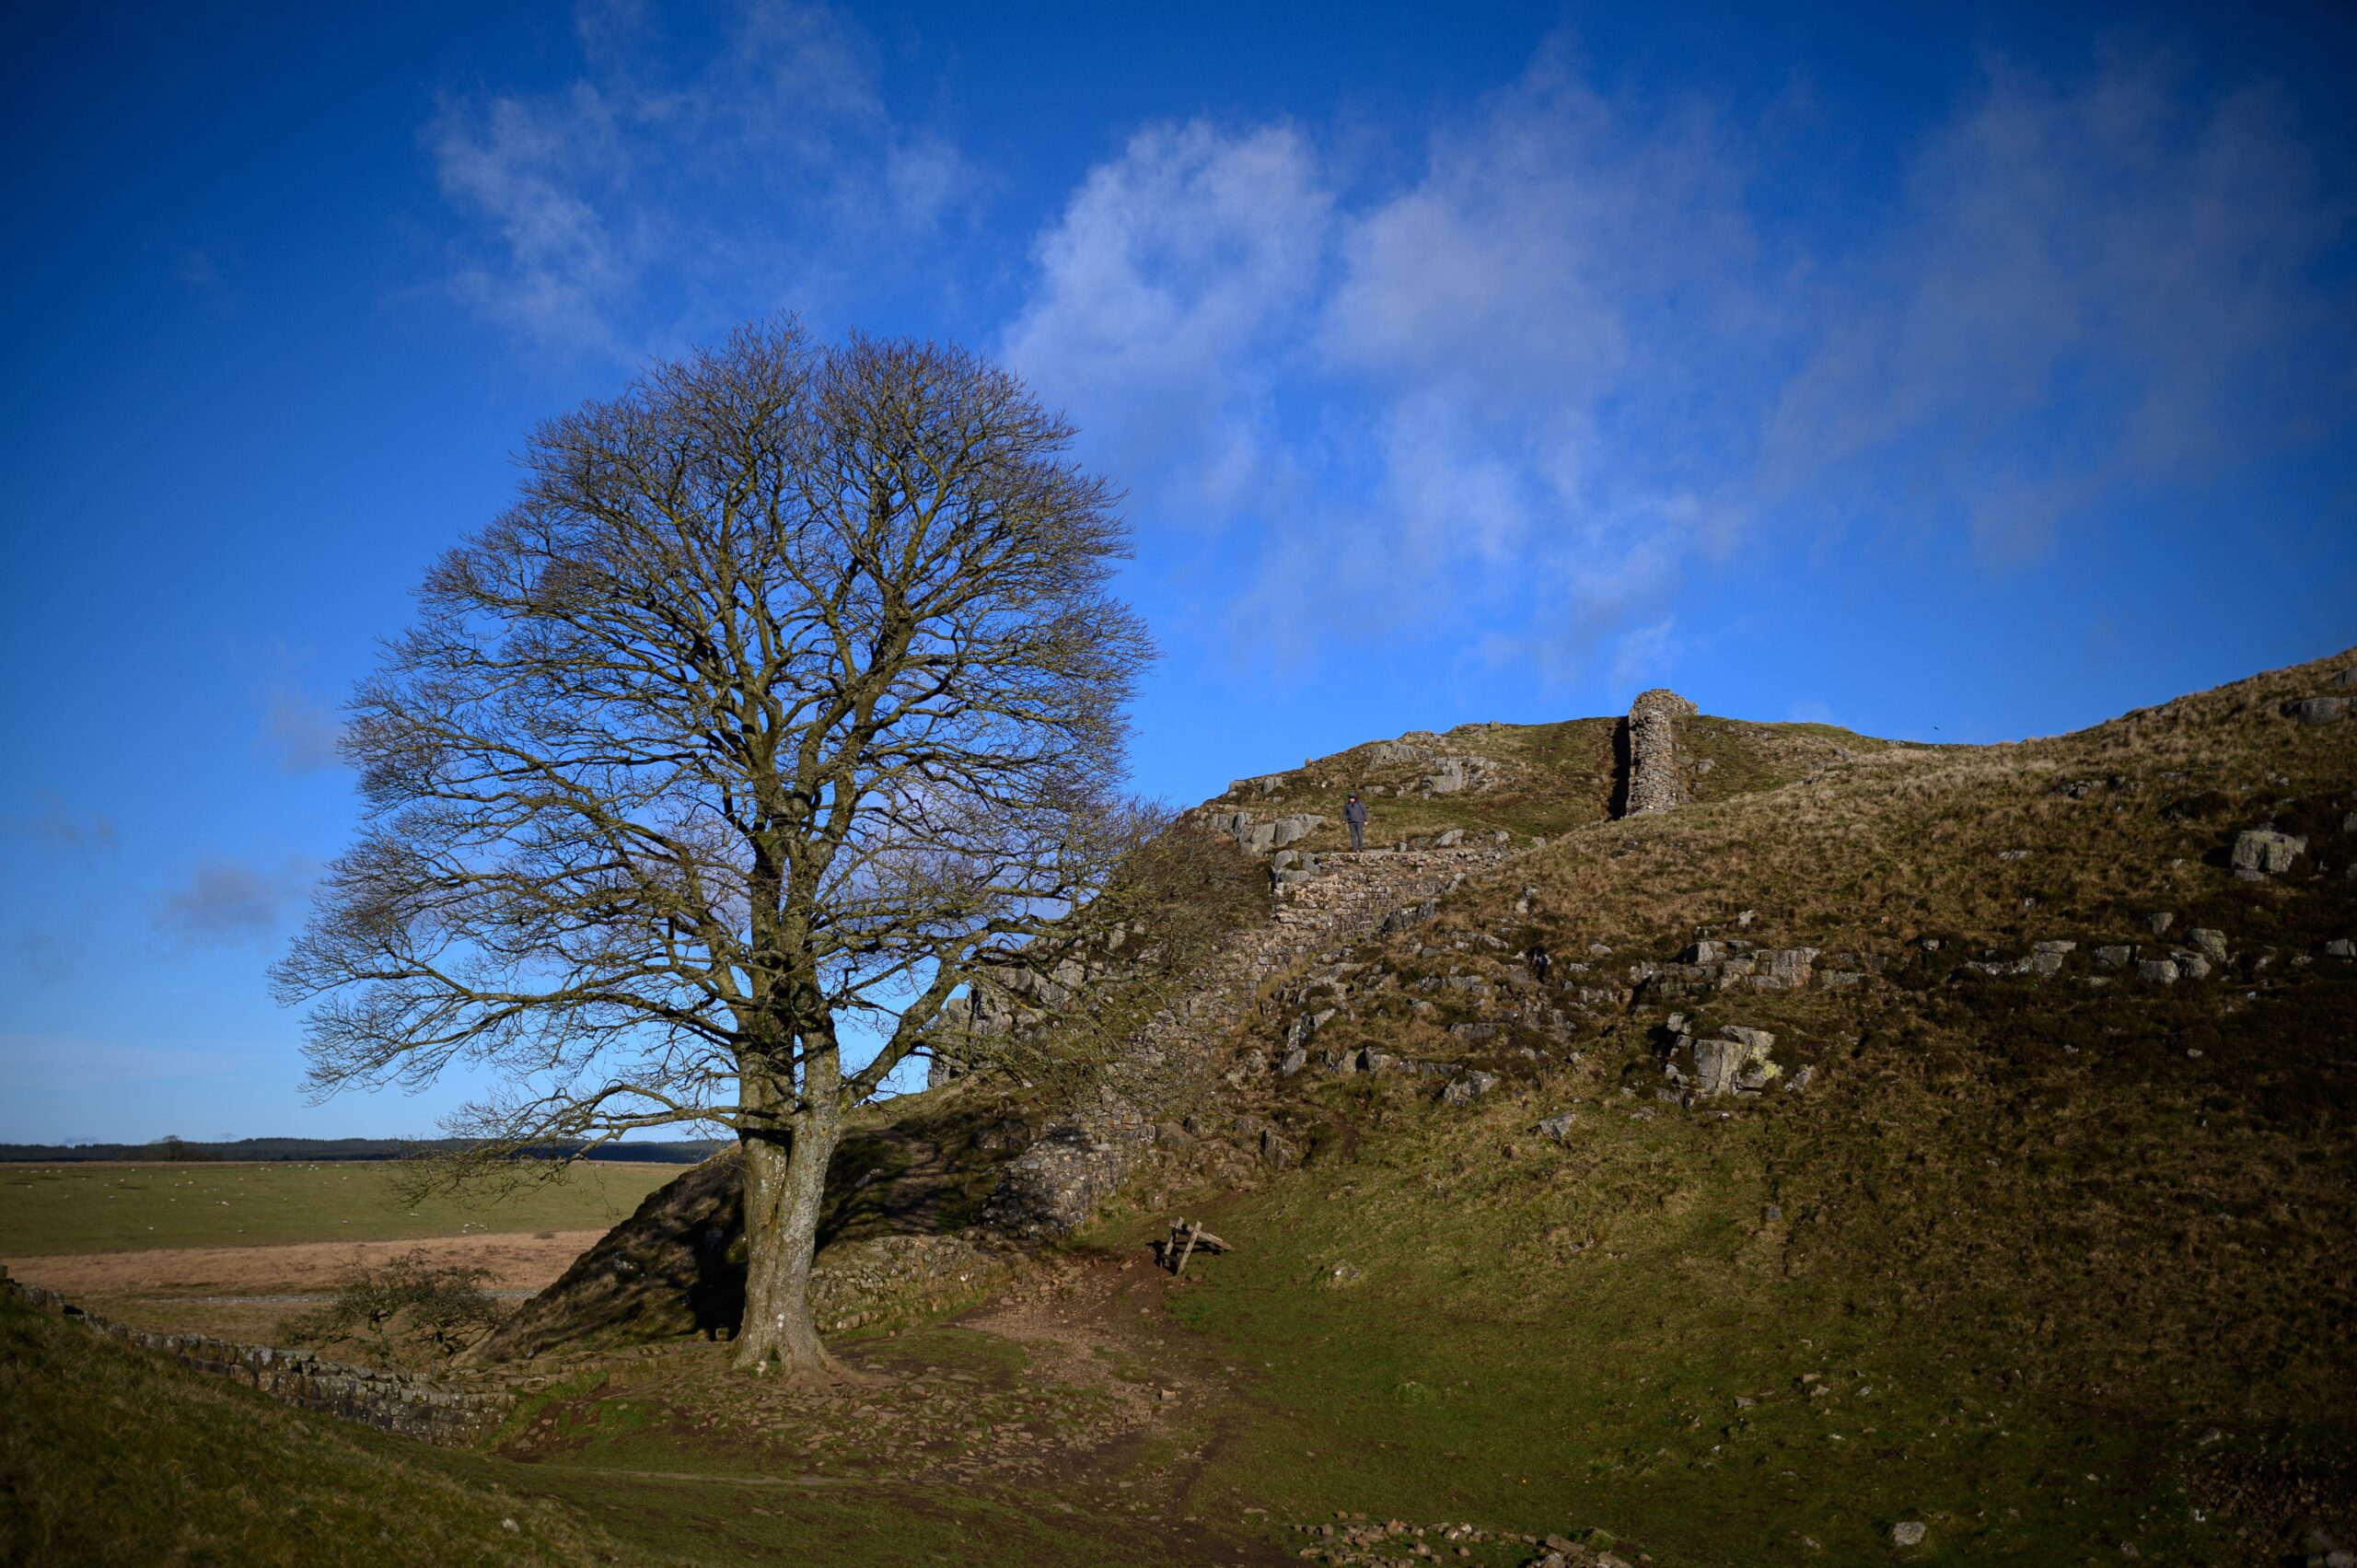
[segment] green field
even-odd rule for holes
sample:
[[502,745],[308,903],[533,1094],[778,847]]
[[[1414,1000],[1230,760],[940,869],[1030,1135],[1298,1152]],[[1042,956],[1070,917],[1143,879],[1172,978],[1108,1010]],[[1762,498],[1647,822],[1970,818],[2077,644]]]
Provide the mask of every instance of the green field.
[[15,1257],[201,1246],[250,1246],[342,1240],[394,1240],[474,1233],[602,1228],[627,1215],[645,1194],[679,1174],[678,1167],[629,1163],[576,1165],[561,1176],[488,1202],[442,1196],[412,1202],[399,1196],[396,1165],[358,1164],[66,1166],[0,1167],[0,1256]]

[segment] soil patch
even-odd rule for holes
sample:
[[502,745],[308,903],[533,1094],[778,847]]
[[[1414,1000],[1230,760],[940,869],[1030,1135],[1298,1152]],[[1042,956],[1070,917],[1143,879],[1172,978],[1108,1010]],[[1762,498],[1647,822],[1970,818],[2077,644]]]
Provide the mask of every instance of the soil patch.
[[[357,1262],[377,1267],[395,1256],[422,1251],[433,1264],[461,1264],[489,1271],[483,1288],[496,1293],[544,1289],[604,1233],[595,1230],[564,1230],[543,1233],[492,1234],[364,1242],[326,1242],[238,1248],[212,1247],[18,1257],[3,1260],[13,1278],[57,1291],[68,1299],[137,1327],[268,1342],[285,1319],[318,1306],[313,1297],[330,1296]],[[299,1298],[278,1302],[254,1300],[271,1295]]]

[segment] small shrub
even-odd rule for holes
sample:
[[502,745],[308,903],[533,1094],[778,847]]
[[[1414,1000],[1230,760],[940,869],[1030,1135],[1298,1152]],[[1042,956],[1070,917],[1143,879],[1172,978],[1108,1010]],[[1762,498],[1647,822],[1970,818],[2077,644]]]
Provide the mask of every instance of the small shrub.
[[501,1314],[496,1301],[482,1288],[489,1271],[470,1265],[432,1263],[424,1252],[412,1250],[374,1268],[358,1260],[341,1283],[335,1301],[291,1326],[299,1337],[318,1342],[349,1340],[370,1343],[382,1358],[394,1360],[401,1345],[423,1342],[448,1360],[496,1325]]

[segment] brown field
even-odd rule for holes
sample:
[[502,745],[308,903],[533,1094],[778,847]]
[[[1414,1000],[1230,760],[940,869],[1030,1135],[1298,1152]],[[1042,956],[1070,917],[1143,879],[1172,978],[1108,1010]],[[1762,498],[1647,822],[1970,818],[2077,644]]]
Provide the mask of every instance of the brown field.
[[[192,1332],[270,1343],[286,1319],[316,1307],[356,1264],[380,1265],[395,1256],[422,1251],[434,1264],[461,1264],[487,1270],[484,1289],[502,1293],[536,1292],[549,1283],[604,1233],[597,1229],[248,1247],[201,1247],[0,1259],[14,1278],[57,1291],[72,1301],[108,1317],[153,1330]],[[272,1296],[300,1298],[276,1301],[252,1299]]]

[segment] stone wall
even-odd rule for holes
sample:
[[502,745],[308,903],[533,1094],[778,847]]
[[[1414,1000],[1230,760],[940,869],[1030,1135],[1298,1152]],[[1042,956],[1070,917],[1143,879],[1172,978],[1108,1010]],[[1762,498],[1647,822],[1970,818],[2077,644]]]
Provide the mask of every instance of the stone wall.
[[119,1324],[75,1307],[54,1292],[18,1282],[0,1280],[0,1284],[38,1308],[57,1312],[102,1335],[168,1355],[192,1369],[240,1381],[284,1403],[349,1420],[392,1434],[442,1445],[467,1445],[493,1430],[514,1406],[514,1396],[506,1391],[453,1388],[402,1372],[356,1367],[328,1361],[304,1351],[237,1343],[197,1335],[154,1332]]
[[1624,724],[1625,768],[1622,817],[1668,810],[1681,803],[1684,797],[1676,762],[1677,751],[1675,720],[1699,713],[1695,703],[1669,691],[1656,688],[1637,697]]
[[[1470,846],[1368,853],[1341,859],[1326,877],[1283,888],[1271,924],[1236,933],[1208,959],[1184,994],[1155,1012],[1124,1045],[1091,1095],[1002,1169],[983,1213],[986,1226],[1013,1237],[1036,1240],[1068,1234],[1115,1195],[1155,1149],[1164,1120],[1178,1117],[1202,1096],[1225,1047],[1261,1010],[1260,988],[1319,952],[1373,935],[1402,910],[1423,910],[1469,874],[1484,871],[1519,852]],[[1262,1143],[1261,1158],[1281,1162],[1285,1156],[1281,1138]],[[1264,1055],[1250,1071],[1270,1071]]]

